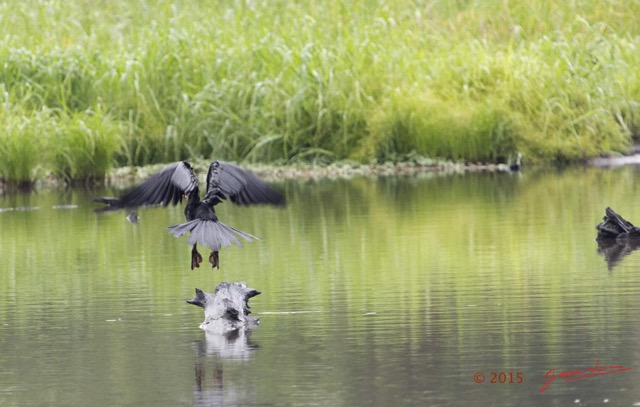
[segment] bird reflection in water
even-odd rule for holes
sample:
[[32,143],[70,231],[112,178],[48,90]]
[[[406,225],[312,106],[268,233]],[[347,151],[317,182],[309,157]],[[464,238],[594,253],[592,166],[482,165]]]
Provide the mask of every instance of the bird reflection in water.
[[252,397],[244,382],[235,382],[231,379],[237,375],[228,375],[226,381],[224,375],[225,371],[236,371],[249,361],[254,353],[258,349],[258,345],[250,339],[250,330],[243,329],[221,334],[206,332],[203,340],[193,344],[196,350],[195,371],[194,405],[199,406],[224,405],[243,405],[242,401]]

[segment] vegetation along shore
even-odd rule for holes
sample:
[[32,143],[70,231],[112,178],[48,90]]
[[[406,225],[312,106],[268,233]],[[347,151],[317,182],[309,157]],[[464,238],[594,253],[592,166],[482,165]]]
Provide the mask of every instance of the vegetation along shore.
[[164,163],[185,159],[216,159],[269,165],[400,162],[413,156],[465,163],[506,163],[522,152],[527,163],[569,163],[623,151],[640,139],[640,0],[582,1],[525,0],[439,1],[380,0],[168,1],[7,0],[0,6],[0,178],[7,184],[28,185],[47,176],[71,182],[103,181],[113,168]]

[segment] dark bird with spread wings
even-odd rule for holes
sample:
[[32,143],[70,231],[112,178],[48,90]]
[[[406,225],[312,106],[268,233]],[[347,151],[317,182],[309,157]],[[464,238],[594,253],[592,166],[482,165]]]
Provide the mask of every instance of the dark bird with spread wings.
[[209,260],[213,268],[219,268],[219,251],[221,247],[227,247],[233,244],[243,246],[237,237],[250,241],[259,238],[238,230],[219,221],[214,210],[215,205],[227,199],[238,205],[265,204],[285,205],[284,195],[272,188],[248,170],[226,162],[216,161],[211,163],[208,172],[204,199],[200,199],[198,180],[190,164],[185,160],[170,165],[154,175],[128,193],[118,198],[99,197],[94,200],[107,204],[107,209],[134,209],[142,206],[177,205],[185,195],[188,199],[184,212],[187,222],[167,227],[176,238],[190,232],[188,243],[192,246],[191,270],[198,267],[203,260],[197,249],[197,244],[211,248]]

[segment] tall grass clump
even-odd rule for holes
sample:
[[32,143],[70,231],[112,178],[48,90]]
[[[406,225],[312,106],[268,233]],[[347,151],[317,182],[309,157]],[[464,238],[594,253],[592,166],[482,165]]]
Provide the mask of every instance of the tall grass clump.
[[[530,162],[574,162],[605,153],[625,151],[630,144],[640,142],[640,28],[634,16],[640,15],[640,0],[557,2],[550,0],[475,0],[462,2],[364,1],[296,0],[213,2],[159,0],[90,2],[76,0],[32,2],[10,0],[0,4],[0,20],[11,14],[11,24],[0,24],[0,80],[13,106],[11,124],[45,115],[55,124],[56,153],[43,166],[66,179],[99,177],[108,165],[140,165],[192,158],[213,158],[284,163],[300,161],[328,162],[338,160],[379,161],[396,160],[410,153],[466,161],[502,161],[522,151]],[[87,159],[99,145],[110,153],[107,165]],[[92,173],[81,161],[102,167]]]
[[360,150],[355,157],[364,158],[373,156],[380,161],[395,155],[404,156],[416,153],[423,156],[446,158],[476,162],[504,162],[516,151],[517,139],[520,130],[506,112],[495,105],[466,102],[452,103],[438,98],[430,94],[417,94],[411,97],[403,97],[381,106],[375,116],[370,119],[369,136],[360,139]]
[[103,181],[107,171],[111,166],[114,155],[120,144],[120,136],[119,125],[100,112],[86,111],[70,115],[62,114],[57,118],[54,128],[48,139],[48,153],[54,175],[70,183],[79,182],[90,182]]
[[48,132],[47,119],[41,114],[37,114],[21,111],[20,107],[15,107],[5,103],[0,114],[0,125],[2,129],[0,133],[0,178],[12,188],[22,189],[31,187],[42,171],[42,155],[44,148],[43,134]]

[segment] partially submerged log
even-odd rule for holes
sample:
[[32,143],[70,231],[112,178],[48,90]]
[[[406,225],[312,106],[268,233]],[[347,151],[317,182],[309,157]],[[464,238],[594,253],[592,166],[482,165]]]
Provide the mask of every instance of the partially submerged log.
[[261,293],[256,290],[248,287],[245,283],[230,282],[222,282],[216,286],[213,294],[195,288],[196,295],[193,299],[186,302],[204,308],[205,320],[199,327],[208,332],[222,334],[244,329],[250,329],[256,327],[259,323],[259,319],[254,317],[249,316],[250,312],[250,308],[247,300]]
[[617,239],[621,237],[635,237],[640,238],[640,229],[620,216],[610,208],[607,207],[605,211],[605,216],[602,222],[596,226],[598,233],[598,239]]
[[632,252],[640,248],[640,228],[635,226],[623,218],[610,208],[606,208],[605,215],[602,222],[596,226],[598,233],[596,240],[598,244],[598,253],[605,257],[609,270],[612,270],[621,259]]

